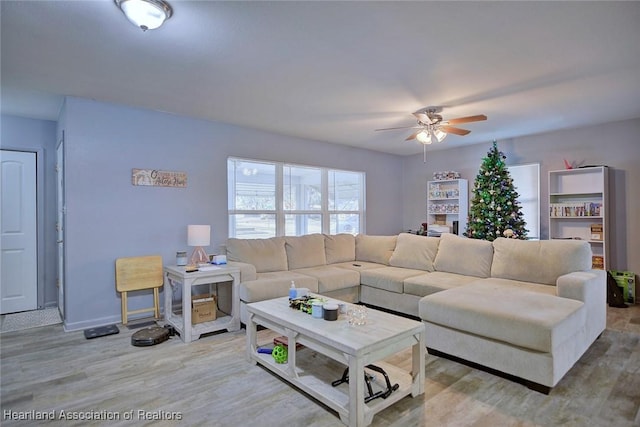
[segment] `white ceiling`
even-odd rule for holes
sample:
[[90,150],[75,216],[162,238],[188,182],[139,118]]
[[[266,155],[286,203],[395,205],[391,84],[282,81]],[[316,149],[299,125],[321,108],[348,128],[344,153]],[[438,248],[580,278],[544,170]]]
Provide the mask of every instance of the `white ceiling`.
[[421,145],[404,141],[410,130],[375,132],[376,128],[415,125],[411,112],[426,106],[444,106],[443,119],[486,113],[488,120],[460,126],[473,131],[465,137],[450,135],[438,147],[445,148],[561,129],[640,117],[640,2],[460,2],[242,2],[170,1],[175,13],[160,29],[143,32],[129,23],[111,0],[79,1],[2,1],[1,6],[1,55],[2,113],[55,120],[65,94],[234,124],[309,139],[350,145],[402,155],[422,152]]

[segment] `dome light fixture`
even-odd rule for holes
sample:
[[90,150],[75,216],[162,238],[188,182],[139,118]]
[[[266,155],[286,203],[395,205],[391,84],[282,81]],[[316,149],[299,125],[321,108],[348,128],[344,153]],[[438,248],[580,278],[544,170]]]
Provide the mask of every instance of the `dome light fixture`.
[[162,25],[164,21],[170,18],[173,12],[171,7],[165,0],[113,0],[117,6],[125,15],[129,21],[144,31],[152,29],[156,29]]

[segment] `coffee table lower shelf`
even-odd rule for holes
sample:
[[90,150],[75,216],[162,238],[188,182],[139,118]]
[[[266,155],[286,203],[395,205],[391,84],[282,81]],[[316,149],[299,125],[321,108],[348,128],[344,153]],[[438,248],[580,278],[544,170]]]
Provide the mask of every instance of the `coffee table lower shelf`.
[[[288,363],[282,364],[276,363],[271,355],[256,353],[252,359],[277,375],[337,412],[343,423],[349,424],[349,386],[346,382],[335,387],[330,383],[342,377],[345,366],[333,360],[310,349],[306,348],[297,351],[295,371],[293,373]],[[412,394],[413,388],[413,378],[409,373],[393,365],[379,361],[374,364],[383,369],[389,377],[392,385],[397,383],[400,387],[387,398],[377,398],[364,405],[364,417],[366,425],[370,424],[374,415],[407,396]],[[371,371],[376,376],[372,383],[372,388],[374,392],[386,389],[386,383],[381,374]],[[318,358],[322,358],[319,364]]]

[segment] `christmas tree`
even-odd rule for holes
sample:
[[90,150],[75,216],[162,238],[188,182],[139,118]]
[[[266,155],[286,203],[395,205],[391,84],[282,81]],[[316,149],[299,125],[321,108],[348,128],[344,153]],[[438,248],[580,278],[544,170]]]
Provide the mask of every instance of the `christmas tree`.
[[513,185],[513,181],[505,164],[506,156],[498,150],[496,141],[493,141],[492,147],[483,161],[472,190],[473,194],[469,213],[467,231],[463,234],[467,237],[492,241],[496,238],[501,236],[521,239],[525,239],[528,231],[521,211],[521,206],[517,199],[519,195]]

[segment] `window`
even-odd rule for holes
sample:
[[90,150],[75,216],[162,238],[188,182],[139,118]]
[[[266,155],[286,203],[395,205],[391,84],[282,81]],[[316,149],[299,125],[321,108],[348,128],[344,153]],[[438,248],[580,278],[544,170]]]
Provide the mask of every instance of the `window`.
[[330,234],[345,233],[357,234],[364,231],[363,222],[365,208],[364,199],[364,173],[281,163],[266,162],[234,158],[228,158],[228,177],[229,236],[241,238],[263,238],[287,235],[300,235],[316,233],[326,233]]
[[508,166],[509,172],[513,180],[514,186],[519,195],[518,199],[522,207],[523,216],[526,223],[525,228],[530,231],[526,234],[529,240],[536,240],[540,238],[540,224],[539,183],[539,163],[529,164],[513,166]]
[[364,173],[330,170],[328,173],[328,207],[330,219],[330,234],[345,233],[357,234],[360,229],[360,221],[363,201],[362,190],[364,186],[363,179]]

